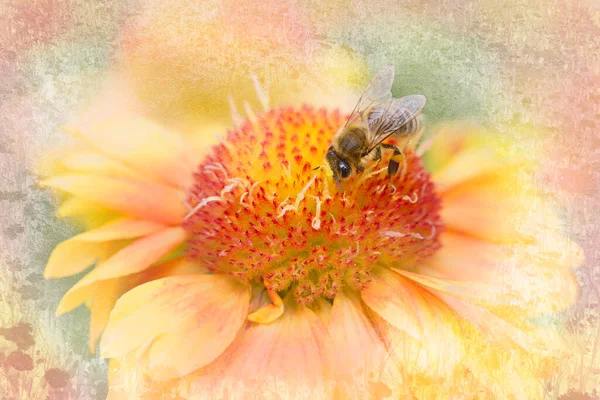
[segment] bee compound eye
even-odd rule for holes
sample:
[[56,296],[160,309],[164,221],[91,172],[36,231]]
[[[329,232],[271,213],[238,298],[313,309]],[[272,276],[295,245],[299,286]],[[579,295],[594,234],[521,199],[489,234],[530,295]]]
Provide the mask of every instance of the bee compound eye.
[[340,174],[342,178],[346,178],[350,175],[351,171],[351,169],[348,164],[343,161],[340,161],[338,164],[338,168],[340,172]]

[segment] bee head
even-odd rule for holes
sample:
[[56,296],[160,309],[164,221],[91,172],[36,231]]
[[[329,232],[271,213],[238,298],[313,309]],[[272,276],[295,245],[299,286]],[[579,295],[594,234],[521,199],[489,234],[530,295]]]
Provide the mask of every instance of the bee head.
[[338,155],[333,146],[330,146],[326,154],[326,159],[333,173],[333,176],[339,189],[341,189],[340,182],[343,179],[347,178],[351,175],[352,169],[350,165],[343,159]]

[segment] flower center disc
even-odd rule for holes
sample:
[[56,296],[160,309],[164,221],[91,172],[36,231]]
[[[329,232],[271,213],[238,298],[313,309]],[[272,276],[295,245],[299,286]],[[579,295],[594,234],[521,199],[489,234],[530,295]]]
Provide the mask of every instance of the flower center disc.
[[379,163],[372,162],[363,173],[356,173],[342,182],[343,191],[338,190],[324,161],[324,156],[332,138],[346,120],[339,111],[317,110],[305,106],[300,109],[285,108],[269,111],[228,134],[226,141],[215,147],[198,168],[187,202],[192,208],[184,224],[189,233],[188,256],[201,262],[214,272],[225,273],[247,282],[264,284],[267,288],[281,293],[291,291],[299,304],[308,305],[320,297],[331,299],[345,287],[360,291],[369,284],[374,266],[410,270],[440,247],[439,236],[442,224],[439,216],[440,202],[419,157],[407,149],[407,167],[404,174],[397,173],[390,181],[387,172],[388,153]]

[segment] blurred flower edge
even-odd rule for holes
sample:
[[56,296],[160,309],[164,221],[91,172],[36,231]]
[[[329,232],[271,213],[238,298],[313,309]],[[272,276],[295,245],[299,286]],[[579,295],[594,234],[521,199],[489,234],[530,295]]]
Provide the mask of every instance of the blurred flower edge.
[[[211,150],[192,144],[193,140],[140,117],[108,120],[71,133],[79,140],[60,160],[61,167],[42,183],[64,195],[58,216],[79,218],[89,230],[56,246],[44,273],[47,278],[60,278],[92,268],[64,297],[58,308],[59,315],[85,303],[91,312],[90,341],[91,350],[104,331],[101,346],[103,356],[111,358],[110,398],[154,398],[157,392],[193,398],[226,395],[241,398],[264,389],[285,398],[349,398],[403,394],[441,398],[450,393],[480,392],[501,396],[526,392],[529,398],[542,398],[541,380],[550,375],[563,351],[560,335],[550,327],[536,326],[531,319],[568,309],[578,294],[571,269],[583,262],[580,248],[559,234],[561,223],[551,206],[520,173],[520,160],[507,159],[491,135],[476,127],[454,124],[440,127],[431,138],[408,148],[406,175],[388,185],[386,172],[374,169],[345,183],[345,193],[338,193],[324,167],[317,171],[329,142],[344,119],[340,112],[306,106],[277,108],[253,115]],[[426,149],[432,170],[424,170],[420,156]],[[264,322],[247,320],[257,313],[268,314]]]

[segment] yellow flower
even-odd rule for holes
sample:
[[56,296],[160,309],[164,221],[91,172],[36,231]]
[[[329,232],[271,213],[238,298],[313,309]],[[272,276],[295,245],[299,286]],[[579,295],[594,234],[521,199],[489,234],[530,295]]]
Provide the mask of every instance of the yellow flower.
[[[44,181],[46,185],[68,193],[67,208],[104,213],[107,223],[59,244],[49,260],[46,277],[62,277],[80,272],[93,263],[97,265],[60,301],[59,314],[86,303],[92,312],[91,343],[105,330],[101,342],[102,356],[111,358],[109,398],[252,398],[263,396],[270,398],[447,398],[453,394],[541,399],[544,383],[562,349],[558,333],[535,322],[535,318],[563,310],[572,304],[578,291],[571,269],[582,261],[578,246],[560,235],[560,223],[555,212],[520,172],[526,166],[505,157],[502,147],[484,132],[459,126],[441,129],[435,140],[407,147],[405,172],[387,180],[386,159],[345,181],[339,192],[327,168],[319,168],[332,137],[346,118],[338,111],[307,107],[274,109],[251,118],[205,155],[181,137],[142,119],[107,122],[79,134],[88,146],[64,159],[68,171]],[[420,156],[429,146],[432,171],[427,171]]]

